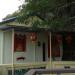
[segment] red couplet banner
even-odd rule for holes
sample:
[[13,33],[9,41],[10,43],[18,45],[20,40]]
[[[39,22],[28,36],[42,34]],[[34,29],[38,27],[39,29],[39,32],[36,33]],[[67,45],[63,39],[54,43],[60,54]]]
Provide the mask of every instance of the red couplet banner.
[[14,38],[14,51],[17,52],[22,52],[26,51],[26,38],[25,34],[23,35],[24,34],[19,34],[15,33]]

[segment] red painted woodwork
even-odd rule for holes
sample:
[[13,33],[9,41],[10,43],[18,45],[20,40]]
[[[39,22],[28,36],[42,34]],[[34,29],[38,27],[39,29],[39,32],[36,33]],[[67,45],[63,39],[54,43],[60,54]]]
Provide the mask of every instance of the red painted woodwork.
[[71,44],[72,42],[72,37],[73,36],[69,35],[65,38],[67,43],[67,44]]
[[16,34],[15,32],[14,39],[14,51],[16,51],[21,52],[26,50],[26,36],[21,34]]
[[56,43],[60,44],[62,40],[62,36],[60,34],[56,34],[55,39],[56,37]]

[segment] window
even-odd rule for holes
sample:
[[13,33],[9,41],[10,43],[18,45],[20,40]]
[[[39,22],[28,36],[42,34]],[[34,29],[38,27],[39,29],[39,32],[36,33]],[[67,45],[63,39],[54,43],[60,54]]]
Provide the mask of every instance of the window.
[[15,33],[14,38],[14,51],[17,52],[21,52],[26,50],[26,38],[25,34],[20,34],[22,33],[19,34]]

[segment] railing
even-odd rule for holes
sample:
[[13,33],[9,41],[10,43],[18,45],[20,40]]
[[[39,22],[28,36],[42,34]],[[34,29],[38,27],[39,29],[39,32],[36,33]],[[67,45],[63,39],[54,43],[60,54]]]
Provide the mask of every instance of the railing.
[[0,75],[13,75],[12,73],[14,73],[14,75],[16,75],[20,74],[18,75],[23,75],[31,69],[42,68],[46,68],[47,62],[40,62],[42,63],[38,62],[36,63],[32,63],[18,64],[12,64],[14,65],[10,64],[1,64],[0,67]]
[[61,75],[62,72],[62,74],[69,73],[75,73],[75,68],[71,69],[33,69],[29,71],[25,74],[23,75],[30,75],[43,74],[56,74],[59,75],[57,74]]
[[[36,63],[34,62],[34,63],[25,63],[25,64],[13,64],[13,67],[12,64],[9,65],[9,64],[7,65],[7,64],[4,64],[2,65],[2,64],[0,65],[0,75],[8,75],[8,73],[10,73],[11,72],[11,74],[9,74],[9,75],[12,75],[12,71],[15,73],[14,75],[16,75],[16,74],[18,75],[17,73],[19,73],[20,75],[24,75],[25,74],[27,75],[27,73],[29,73],[28,75],[34,75],[34,74],[38,74],[38,73],[43,74],[41,73],[43,71],[44,74],[47,74],[48,73],[48,74],[51,74],[52,73],[52,75],[54,74],[54,71],[56,73],[56,75],[61,75],[63,72],[65,70],[67,72],[67,74],[70,72],[70,75],[73,75],[73,74],[71,74],[71,73],[73,73],[73,70],[74,70],[74,75],[75,75],[75,70],[74,70],[75,69],[75,62],[72,61],[71,62],[68,62],[67,61],[62,63],[62,61],[52,62],[52,65],[50,64],[50,62],[37,62]],[[41,72],[40,71],[38,72],[38,70],[41,70]],[[50,68],[52,68],[52,70],[50,70]],[[60,68],[63,68],[63,69],[60,69]],[[43,70],[45,70],[45,72]],[[72,70],[71,72],[70,70]],[[62,70],[62,73],[61,70]],[[55,69],[55,68],[57,68]],[[31,70],[33,70],[31,71]],[[67,70],[69,70],[67,71]],[[59,69],[58,68],[59,68]],[[49,69],[49,70],[48,69]],[[14,70],[14,71],[13,71]],[[36,71],[37,70],[37,71]],[[59,71],[58,71],[59,70]],[[51,72],[52,71],[52,72]],[[56,71],[56,72],[55,71]],[[69,71],[69,72],[68,71]]]

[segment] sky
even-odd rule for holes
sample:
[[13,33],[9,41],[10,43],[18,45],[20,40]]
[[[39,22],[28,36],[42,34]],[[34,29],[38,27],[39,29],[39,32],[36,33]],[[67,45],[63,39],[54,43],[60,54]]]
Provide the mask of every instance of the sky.
[[24,0],[1,0],[0,3],[0,20],[1,22],[3,18],[7,16],[5,15],[11,14],[17,10],[18,10],[18,6],[19,8],[20,4],[21,6]]

